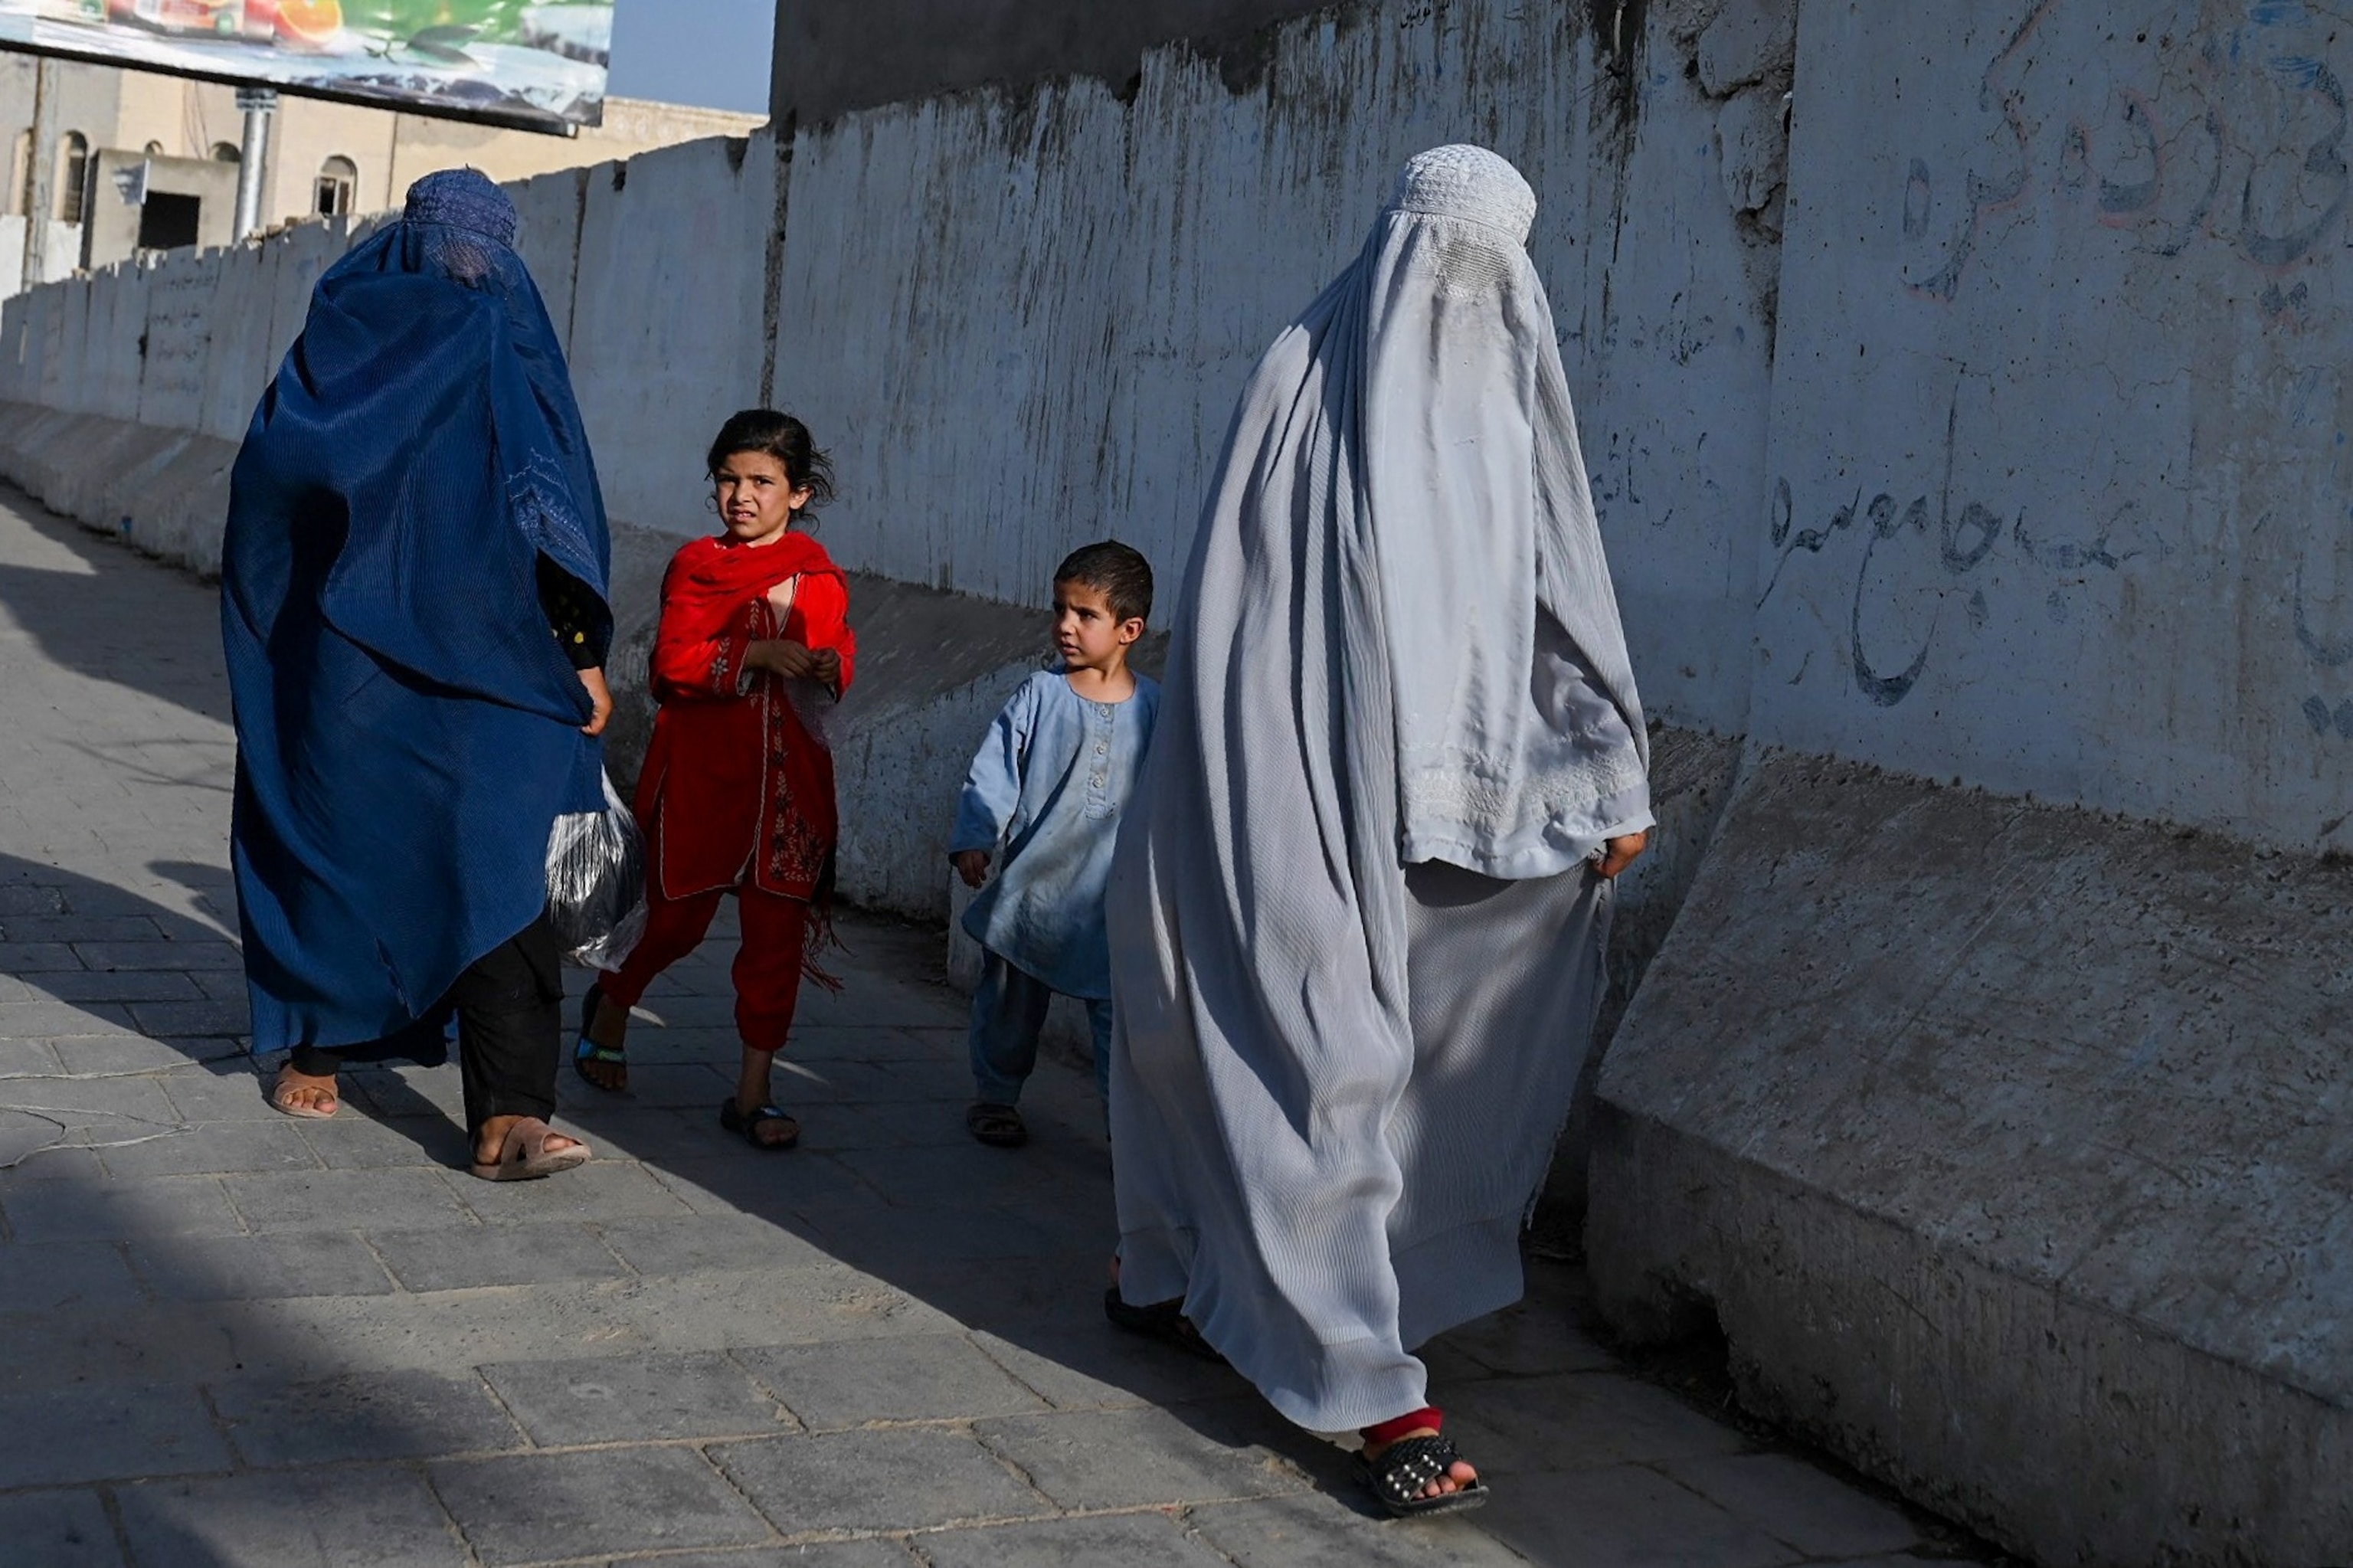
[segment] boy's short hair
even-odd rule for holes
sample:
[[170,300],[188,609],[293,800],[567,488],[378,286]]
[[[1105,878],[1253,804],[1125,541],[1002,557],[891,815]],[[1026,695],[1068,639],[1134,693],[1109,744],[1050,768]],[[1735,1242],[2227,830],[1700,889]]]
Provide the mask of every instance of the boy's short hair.
[[1154,593],[1153,572],[1146,558],[1135,549],[1113,539],[1086,546],[1071,554],[1055,571],[1054,583],[1073,582],[1103,593],[1117,620],[1149,620]]

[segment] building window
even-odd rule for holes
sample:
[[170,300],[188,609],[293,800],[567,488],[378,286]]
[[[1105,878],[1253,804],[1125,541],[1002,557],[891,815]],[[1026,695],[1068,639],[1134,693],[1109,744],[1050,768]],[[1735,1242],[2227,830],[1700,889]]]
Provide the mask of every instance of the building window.
[[30,129],[18,132],[15,140],[12,157],[13,178],[12,183],[13,198],[10,212],[27,216],[33,212],[34,144],[33,133]]
[[355,201],[357,171],[355,164],[349,159],[336,156],[329,158],[323,165],[317,179],[314,210],[319,216],[331,217],[351,214]]
[[57,219],[60,224],[78,225],[82,221],[86,184],[89,171],[89,142],[80,132],[69,132],[63,138],[60,153],[59,187],[56,198]]
[[230,164],[240,164],[242,160],[241,149],[236,143],[221,142],[214,144],[210,153],[211,161]]

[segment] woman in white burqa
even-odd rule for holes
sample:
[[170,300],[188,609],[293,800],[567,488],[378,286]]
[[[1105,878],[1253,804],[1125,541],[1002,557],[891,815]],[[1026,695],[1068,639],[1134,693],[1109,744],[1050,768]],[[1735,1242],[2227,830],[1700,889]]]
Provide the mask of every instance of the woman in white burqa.
[[1409,163],[1359,258],[1268,350],[1241,397],[1188,566],[1149,772],[1123,831],[1110,895],[1117,1027],[1110,1083],[1122,1263],[1107,1308],[1124,1327],[1206,1340],[1291,1419],[1316,1432],[1363,1431],[1368,1483],[1392,1512],[1430,1512],[1482,1502],[1486,1490],[1442,1434],[1414,1347],[1523,1294],[1519,1240],[1590,1047],[1616,874],[1643,850],[1651,824],[1644,725],[1589,496],[1548,302],[1525,249],[1536,202],[1513,165],[1480,147],[1445,146]]

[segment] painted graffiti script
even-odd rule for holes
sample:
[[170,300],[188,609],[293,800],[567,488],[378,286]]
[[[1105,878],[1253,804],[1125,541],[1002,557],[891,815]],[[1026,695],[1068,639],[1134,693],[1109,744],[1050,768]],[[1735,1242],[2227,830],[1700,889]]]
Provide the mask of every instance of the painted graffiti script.
[[[1989,248],[2040,204],[2128,235],[2137,251],[2173,258],[2202,239],[2228,246],[2250,265],[2275,271],[2316,257],[2324,240],[2342,228],[2353,186],[2348,143],[2353,129],[2345,75],[2330,54],[2353,52],[2353,28],[2295,0],[2258,0],[2213,23],[2185,14],[2178,29],[2115,22],[2116,10],[2078,0],[2040,0],[1982,73],[1978,108],[1991,119],[1982,146],[1956,167],[1938,168],[1924,156],[1910,159],[1902,212],[1905,285],[1916,297],[1951,302]],[[2082,41],[2042,47],[2071,22],[2097,26],[2109,69],[2104,74],[2060,67]],[[2275,290],[2267,302],[2276,315],[2292,302]]]
[[[2010,587],[2038,577],[2044,614],[2062,624],[2073,614],[2071,592],[2098,573],[2120,573],[2138,557],[2170,554],[2133,502],[2116,505],[2088,532],[2069,536],[2031,521],[2023,510],[2006,515],[1979,501],[1956,498],[1954,471],[1958,414],[1957,398],[1947,420],[1944,481],[1937,495],[1856,491],[1818,523],[1801,526],[1793,489],[1786,476],[1775,482],[1767,529],[1778,558],[1757,603],[1761,611],[1797,556],[1822,556],[1845,536],[1862,539],[1844,628],[1849,673],[1856,690],[1875,707],[1894,707],[1909,698],[1928,668],[1951,601],[1958,598],[1960,618],[1971,631],[1983,631],[1993,616],[1984,575],[1997,560],[2007,564]],[[1874,656],[1865,623],[1884,627],[1908,622],[1910,631],[1894,657]],[[1926,602],[1906,615],[1898,598]]]

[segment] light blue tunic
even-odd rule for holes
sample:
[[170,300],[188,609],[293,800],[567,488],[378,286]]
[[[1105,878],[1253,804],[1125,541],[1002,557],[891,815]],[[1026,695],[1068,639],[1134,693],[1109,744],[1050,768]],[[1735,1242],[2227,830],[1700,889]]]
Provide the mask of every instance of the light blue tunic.
[[1022,684],[996,720],[974,760],[962,793],[950,853],[1005,848],[990,881],[965,912],[965,929],[987,948],[1063,995],[1102,1001],[1112,997],[1103,898],[1119,824],[1148,750],[1160,695],[1159,684],[1139,673],[1132,698],[1112,705],[1079,697],[1060,669],[1039,672]]

